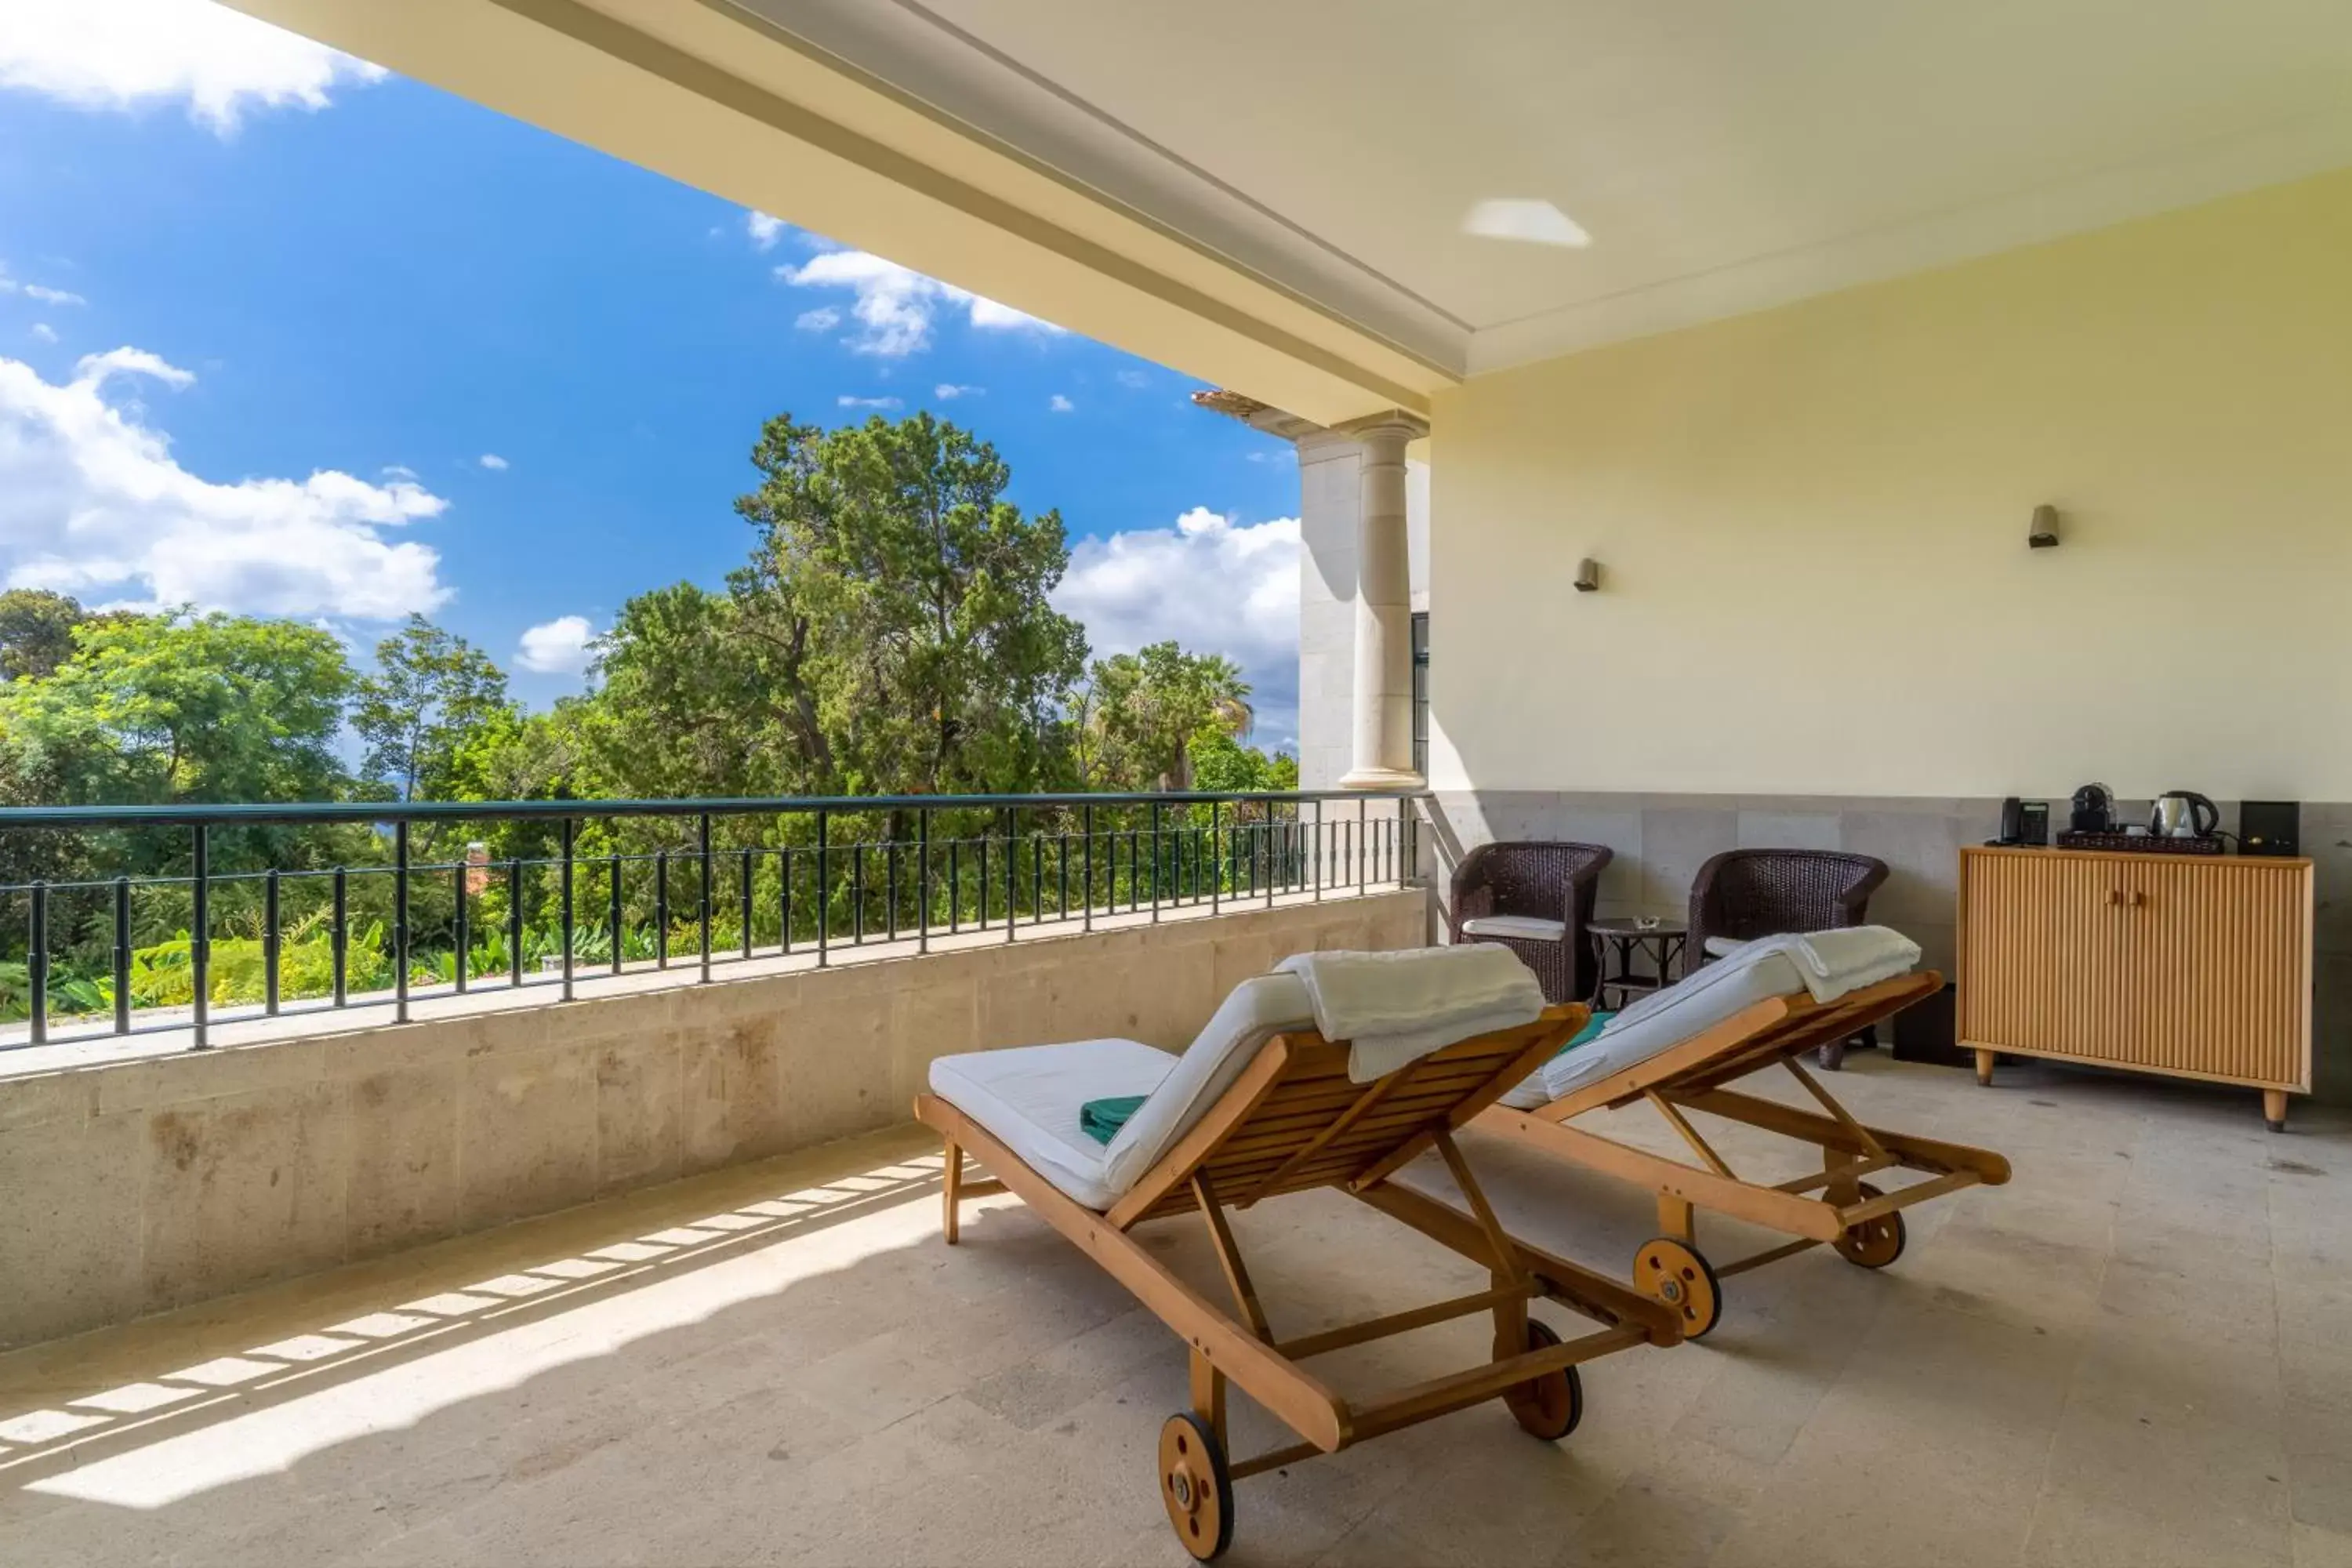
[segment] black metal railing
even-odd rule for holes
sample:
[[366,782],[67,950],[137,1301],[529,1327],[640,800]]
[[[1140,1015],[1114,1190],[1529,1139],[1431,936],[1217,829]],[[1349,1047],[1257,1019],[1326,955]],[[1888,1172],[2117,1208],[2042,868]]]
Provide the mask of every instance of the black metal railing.
[[0,863],[59,863],[24,849],[72,835],[75,859],[140,870],[0,882],[0,1048],[187,1028],[199,1050],[224,1022],[380,1005],[405,1022],[415,1000],[484,989],[546,987],[551,999],[572,1000],[584,981],[690,963],[699,983],[722,965],[806,952],[821,967],[841,949],[1000,932],[1006,942],[1043,925],[1092,930],[1099,919],[1160,920],[1163,910],[1258,904],[1412,884],[1419,859],[1417,794],[1365,792],[1186,793],[675,800],[0,808]]

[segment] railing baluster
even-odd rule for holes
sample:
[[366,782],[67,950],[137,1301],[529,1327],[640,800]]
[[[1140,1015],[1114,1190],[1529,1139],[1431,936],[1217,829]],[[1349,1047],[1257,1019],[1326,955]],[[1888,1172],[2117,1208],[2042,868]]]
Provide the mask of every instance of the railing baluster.
[[1154,800],[1150,806],[1152,847],[1151,898],[1151,923],[1158,924],[1160,920],[1160,887],[1162,847],[1161,826],[1161,804]]
[[712,897],[713,865],[710,816],[705,812],[698,818],[699,982],[709,983],[711,972]]
[[200,823],[194,827],[192,845],[192,871],[194,889],[191,936],[191,959],[194,983],[192,1017],[193,1047],[198,1050],[207,1048],[210,963],[209,922],[209,847],[207,827]]
[[988,926],[989,899],[992,884],[989,866],[989,842],[987,826],[983,826],[977,843],[979,891],[978,905],[979,928],[984,931]]
[[[131,881],[127,876],[118,876],[113,882],[114,907],[113,911],[114,942],[112,957],[114,989],[114,1029],[117,1034],[128,1034],[131,1026]],[[276,1013],[275,973],[273,967],[270,1011]],[[275,871],[270,888],[274,910]]]
[[393,959],[394,970],[394,1022],[406,1023],[409,1017],[409,977],[408,973],[410,824],[404,819],[394,823],[394,872],[393,942]]
[[610,972],[617,975],[623,972],[625,963],[624,934],[623,861],[617,847],[609,857],[608,914],[611,938]]
[[655,922],[656,929],[656,969],[667,969],[668,957],[668,851],[665,848],[656,850],[655,856],[656,883]]
[[1005,849],[1005,892],[1004,931],[1007,943],[1016,940],[1017,889],[1017,812],[1009,806],[1004,813],[1003,827]]
[[1356,840],[1358,873],[1357,882],[1359,894],[1365,892],[1370,847],[1365,828],[1367,821],[1368,801],[1360,797]]
[[1066,921],[1068,913],[1069,879],[1068,833],[1065,830],[1055,835],[1057,853],[1057,919]]
[[331,947],[332,977],[331,1005],[337,1009],[348,1005],[348,956],[349,936],[348,873],[347,867],[338,865],[332,868],[331,888]]
[[899,898],[899,845],[894,835],[885,841],[886,870],[886,941],[895,943],[898,934]]
[[960,837],[950,837],[949,842],[950,855],[949,898],[950,935],[961,931],[961,841]]
[[462,995],[467,991],[469,984],[470,958],[469,894],[468,883],[471,863],[461,851],[461,858],[454,870],[454,946],[453,980],[455,992]]
[[[280,872],[273,867],[265,872],[264,924],[262,940],[266,1015],[278,1015],[281,1002],[281,953]],[[118,928],[123,942],[128,942],[128,879],[118,879]]]
[[1324,830],[1324,803],[1319,797],[1315,803],[1315,816],[1313,835],[1313,853],[1314,862],[1312,873],[1313,900],[1320,903],[1323,896],[1325,844]]
[[48,910],[48,888],[46,881],[37,879],[29,888],[27,969],[29,1045],[44,1045],[47,1040]]
[[792,948],[793,880],[793,847],[788,842],[780,850],[780,955],[789,955]]
[[753,956],[754,849],[747,847],[740,852],[739,913],[740,928],[740,955],[747,961]]
[[852,846],[853,853],[851,889],[851,900],[853,908],[853,945],[862,945],[865,938],[865,898],[864,871],[866,845],[861,836]]
[[1082,808],[1084,889],[1082,894],[1083,929],[1089,933],[1092,930],[1092,919],[1095,885],[1094,863],[1095,817],[1093,805],[1090,802]]
[[1217,863],[1212,873],[1212,905],[1213,913],[1221,910],[1223,875],[1222,840],[1223,828],[1222,802],[1212,801],[1211,844],[1216,847]]
[[929,808],[919,808],[919,952],[928,953],[930,907],[929,813]]
[[562,994],[564,1001],[574,1000],[575,874],[575,822],[567,816],[560,824],[561,867],[560,884],[560,938],[562,945]]
[[817,962],[820,968],[828,964],[829,895],[828,877],[829,813],[820,809],[816,815],[818,833],[816,853]]
[[1031,861],[1032,925],[1044,921],[1045,904],[1043,894],[1043,849],[1045,837],[1041,833],[1033,831],[1030,841]]
[[523,952],[523,862],[520,857],[513,857],[508,862],[508,937],[510,986],[519,987],[524,984]]

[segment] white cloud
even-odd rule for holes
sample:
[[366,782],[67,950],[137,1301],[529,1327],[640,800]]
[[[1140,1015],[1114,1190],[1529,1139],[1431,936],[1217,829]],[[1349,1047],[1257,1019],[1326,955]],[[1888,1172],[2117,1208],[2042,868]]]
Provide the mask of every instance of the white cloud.
[[508,459],[495,453],[483,453],[478,460],[480,467],[490,471],[507,471],[510,466]]
[[1259,735],[1276,738],[1295,735],[1297,698],[1299,523],[1294,517],[1241,525],[1204,508],[1194,508],[1166,528],[1135,530],[1078,541],[1054,603],[1085,625],[1097,655],[1130,651],[1172,637],[1192,652],[1223,654],[1239,664],[1253,685]]
[[447,503],[411,481],[373,484],[335,469],[313,472],[308,479],[252,478],[219,484],[188,472],[171,456],[169,437],[149,425],[140,405],[108,402],[109,382],[133,375],[184,389],[196,378],[146,351],[125,347],[81,359],[68,382],[50,384],[27,364],[0,356],[0,584],[51,588],[84,596],[287,616],[386,619],[436,608],[450,595],[437,577],[438,553],[420,542],[389,541],[385,531],[441,514]]
[[36,284],[26,284],[23,290],[27,297],[40,302],[55,305],[82,305],[88,302],[80,294]]
[[[793,286],[805,288],[848,288],[856,296],[850,310],[859,329],[847,342],[855,352],[900,358],[929,348],[933,320],[942,306],[961,306],[971,327],[986,330],[1032,330],[1058,333],[1062,330],[1018,310],[925,276],[864,251],[825,249],[803,264],[778,266],[775,276]],[[824,322],[817,322],[818,311],[804,312],[795,325],[813,330],[830,330],[841,318],[828,310]]]
[[897,409],[902,406],[901,399],[891,396],[861,397],[844,394],[837,398],[837,405],[844,408],[862,408],[882,410]]
[[58,335],[53,327],[46,322],[36,322],[30,330],[33,336],[42,342],[55,344],[58,340]]
[[1069,398],[1060,394],[1055,394],[1051,398],[1048,405],[1050,411],[1059,414],[1073,412],[1076,405]]
[[778,243],[786,226],[782,219],[753,209],[746,213],[746,228],[751,242],[756,248],[763,251],[771,249]]
[[380,474],[384,478],[401,480],[415,481],[419,477],[415,471],[405,465],[391,464],[381,468]]
[[830,331],[839,325],[842,318],[838,310],[830,307],[823,307],[801,312],[795,319],[795,328],[802,331]]
[[205,0],[11,0],[5,26],[0,26],[0,86],[29,89],[84,109],[132,110],[161,101],[184,100],[191,117],[224,137],[233,132],[249,110],[292,106],[315,110],[328,106],[332,87],[382,80],[385,70]]
[[1146,372],[1129,369],[1117,372],[1115,378],[1121,385],[1133,389],[1142,389],[1149,386],[1151,379]]
[[986,387],[977,385],[942,383],[934,386],[934,397],[943,401],[953,400],[960,397],[984,395]]
[[527,628],[520,637],[515,661],[524,668],[541,673],[574,675],[583,674],[593,657],[589,646],[595,634],[587,617],[578,615],[569,615]]

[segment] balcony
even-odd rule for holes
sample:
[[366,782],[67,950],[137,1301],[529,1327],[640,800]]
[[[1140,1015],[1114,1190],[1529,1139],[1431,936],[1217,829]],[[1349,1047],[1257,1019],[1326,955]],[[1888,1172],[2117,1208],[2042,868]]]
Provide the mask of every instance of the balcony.
[[[953,1252],[940,1245],[937,1147],[896,1128],[415,1248],[0,1359],[0,1560],[15,1563],[850,1563],[1181,1562],[1148,1483],[1158,1422],[1187,1397],[1181,1346],[1151,1315],[1010,1198],[982,1200]],[[1533,1443],[1486,1407],[1244,1485],[1239,1561],[1279,1563],[2316,1563],[2347,1496],[2342,1434],[2352,1374],[2338,1342],[2352,1281],[2352,1163],[2333,1121],[2287,1155],[2233,1107],[2158,1084],[2034,1074],[1990,1097],[1950,1074],[1867,1057],[1845,1075],[1856,1110],[2001,1146],[2031,1179],[1925,1211],[1899,1265],[1868,1275],[1824,1252],[1740,1279],[1737,1310],[1705,1343],[1615,1355],[1590,1371],[1586,1422],[1560,1446]],[[1278,1331],[1289,1333],[1486,1282],[1477,1271],[1328,1194],[1235,1215]],[[1514,1231],[1598,1263],[1623,1258],[1652,1227],[1647,1194],[1476,1140],[1470,1148]],[[1341,1361],[1342,1384],[1410,1377],[1474,1346],[1477,1326],[1458,1321]],[[1200,1282],[1217,1272],[1198,1226],[1152,1226],[1166,1262]],[[1234,1417],[1244,1446],[1277,1431],[1244,1402]]]

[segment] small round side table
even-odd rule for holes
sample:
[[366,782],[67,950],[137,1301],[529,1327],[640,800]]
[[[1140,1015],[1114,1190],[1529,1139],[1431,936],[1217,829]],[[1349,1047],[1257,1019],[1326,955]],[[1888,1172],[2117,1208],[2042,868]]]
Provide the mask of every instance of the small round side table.
[[[1687,925],[1679,920],[1620,917],[1591,921],[1584,929],[1601,943],[1601,975],[1594,993],[1594,1010],[1614,1010],[1672,982],[1675,963],[1683,957],[1687,937]],[[1634,956],[1638,951],[1647,961],[1648,973],[1635,968]],[[1613,973],[1610,963],[1610,951],[1613,946],[1615,962]]]

